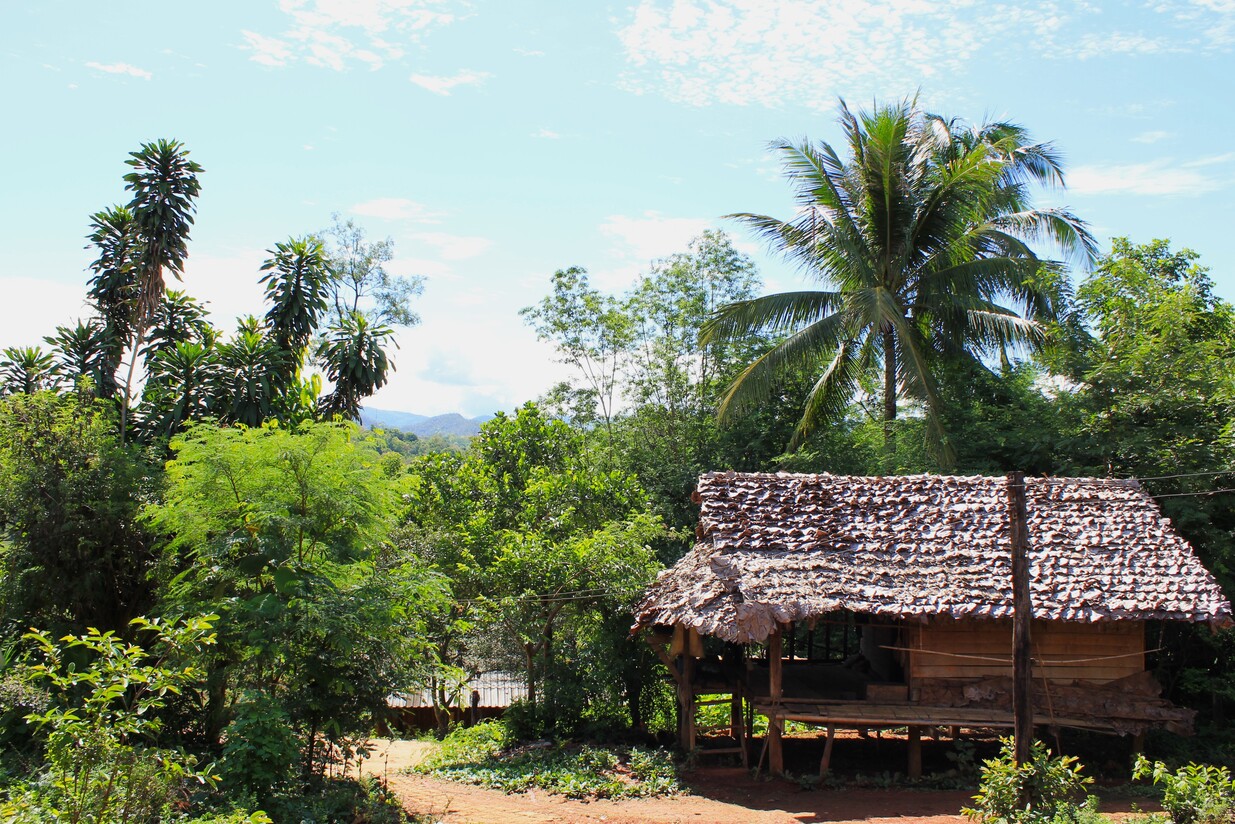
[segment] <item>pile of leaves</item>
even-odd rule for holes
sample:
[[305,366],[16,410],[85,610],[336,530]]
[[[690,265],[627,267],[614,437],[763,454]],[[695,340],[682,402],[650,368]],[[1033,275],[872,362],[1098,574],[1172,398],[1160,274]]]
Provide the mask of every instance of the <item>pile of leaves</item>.
[[506,726],[500,722],[488,722],[476,726],[452,731],[441,743],[440,748],[412,770],[419,773],[514,793],[537,789],[582,799],[656,797],[682,792],[671,755],[666,751],[629,747],[604,747],[566,742],[521,744],[512,741]]

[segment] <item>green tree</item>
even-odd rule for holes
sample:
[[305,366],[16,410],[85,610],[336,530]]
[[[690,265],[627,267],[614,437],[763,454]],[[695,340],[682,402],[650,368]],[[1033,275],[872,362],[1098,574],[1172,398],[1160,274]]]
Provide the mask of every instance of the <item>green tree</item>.
[[599,409],[599,419],[609,433],[617,412],[616,405],[622,367],[635,336],[629,316],[624,312],[618,300],[591,287],[586,269],[571,267],[554,273],[552,280],[552,293],[536,305],[521,309],[520,313],[536,332],[539,339],[552,342],[558,350],[561,361],[574,367],[583,379],[583,389],[571,398],[570,405],[574,418],[583,425],[595,419],[595,411]]
[[[536,723],[586,722],[588,705],[612,707],[625,700],[637,722],[642,690],[652,679],[648,666],[624,680],[621,662],[602,650],[620,646],[628,628],[622,619],[659,566],[649,545],[663,537],[664,525],[649,510],[646,496],[630,474],[598,467],[590,460],[582,434],[528,403],[512,416],[501,414],[485,424],[466,455],[433,455],[411,464],[403,539],[451,579],[458,618],[473,624],[474,630],[464,635],[457,624],[442,627],[442,658],[468,670],[492,666],[523,669]],[[579,668],[582,657],[594,665],[588,674]],[[595,677],[602,666],[610,678]]]
[[362,401],[384,385],[393,366],[385,348],[388,343],[393,345],[393,330],[383,325],[375,325],[363,314],[354,312],[330,326],[317,351],[317,358],[334,387],[319,403],[319,413],[328,420],[338,415],[347,420],[358,420]]
[[41,390],[52,388],[56,382],[56,365],[54,355],[43,351],[41,347],[9,347],[0,352],[0,393],[5,395],[20,394],[32,394]]
[[56,358],[55,372],[72,387],[79,388],[88,380],[92,394],[101,394],[100,388],[114,379],[114,370],[110,361],[111,345],[105,328],[98,320],[80,321],[73,327],[59,326],[54,336],[45,337],[44,341],[52,347]]
[[267,273],[261,278],[270,307],[265,318],[275,344],[288,355],[287,361],[297,368],[302,363],[306,349],[328,307],[327,299],[330,276],[323,247],[316,238],[290,238],[286,243],[278,243],[260,269]]
[[444,596],[444,584],[387,544],[394,490],[378,467],[378,456],[356,442],[354,426],[307,423],[293,432],[271,424],[260,428],[195,426],[173,440],[164,501],[147,509],[149,519],[170,538],[162,578],[165,610],[217,611],[218,647],[208,669],[208,739],[226,743],[223,777],[238,783],[259,767],[263,775],[288,775],[292,765],[269,763],[260,743],[249,735],[265,735],[271,725],[255,721],[264,717],[294,731],[298,746],[292,751],[305,778],[320,773],[331,756],[354,747],[384,710],[387,695],[414,687],[419,671],[427,668],[424,625]]
[[99,397],[113,398],[119,387],[117,380],[125,349],[132,340],[136,324],[137,305],[135,299],[137,284],[135,269],[138,240],[133,214],[126,206],[113,206],[92,215],[88,239],[98,255],[89,267],[93,274],[88,283],[88,297],[101,319],[106,350],[103,379],[98,386]]
[[180,141],[162,139],[142,146],[125,163],[134,169],[123,178],[132,198],[127,208],[131,215],[131,232],[134,238],[129,243],[127,257],[115,257],[116,262],[132,269],[117,271],[117,278],[126,283],[119,294],[131,304],[132,338],[129,347],[131,355],[124,384],[124,393],[120,422],[120,440],[125,441],[129,413],[132,403],[136,364],[148,330],[165,292],[165,271],[179,279],[187,256],[187,242],[194,219],[195,201],[201,189],[196,175],[203,171],[202,167],[188,158],[189,152]]
[[1041,324],[1059,313],[1058,267],[1039,258],[1026,242],[1045,238],[1082,261],[1092,255],[1093,243],[1083,223],[1062,209],[1030,209],[1030,184],[1062,185],[1064,174],[1050,144],[1031,143],[1023,127],[1005,122],[972,127],[922,112],[912,100],[854,115],[842,102],[840,122],[851,155],[846,162],[829,143],[775,141],[793,191],[799,217],[790,221],[754,214],[735,215],[831,290],[780,293],[737,302],[723,308],[704,330],[705,342],[729,340],[762,330],[789,334],[740,373],[719,405],[722,417],[759,403],[786,370],[824,368],[809,394],[790,448],[797,448],[822,421],[841,419],[866,376],[881,370],[885,449],[892,453],[899,398],[906,397],[924,404],[931,437],[945,463],[952,451],[939,419],[939,391],[933,366],[936,355],[956,353],[1001,354],[1011,345],[1035,345],[1043,339]]
[[4,529],[5,548],[0,558],[3,565],[3,613],[8,626],[23,630],[35,625],[54,632],[83,631],[87,627],[119,630],[151,606],[148,579],[153,556],[150,535],[136,522],[141,499],[149,493],[153,471],[134,448],[119,445],[108,408],[83,396],[59,397],[49,391],[28,395],[15,395],[0,402],[0,471],[6,480],[0,487],[0,522]]
[[423,293],[424,277],[393,275],[384,268],[393,260],[393,242],[390,238],[380,241],[368,241],[364,229],[335,213],[332,227],[320,233],[330,274],[329,293],[330,321],[337,324],[360,311],[372,326],[416,326],[421,318],[411,307],[411,300]]

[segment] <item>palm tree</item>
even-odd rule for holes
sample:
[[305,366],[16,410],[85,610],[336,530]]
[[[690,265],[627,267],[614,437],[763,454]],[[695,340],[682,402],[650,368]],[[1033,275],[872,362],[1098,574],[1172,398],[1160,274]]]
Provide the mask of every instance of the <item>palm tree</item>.
[[55,336],[45,336],[43,340],[52,347],[57,361],[55,371],[73,388],[84,391],[83,381],[88,379],[91,394],[98,394],[103,386],[114,380],[114,368],[109,357],[114,350],[106,326],[96,318],[88,321],[78,321],[74,327],[57,326]]
[[789,449],[796,449],[821,422],[842,416],[858,392],[862,378],[882,371],[885,451],[892,453],[898,398],[907,397],[924,404],[929,437],[942,463],[950,462],[951,451],[939,417],[939,394],[932,368],[938,356],[967,352],[979,356],[1005,353],[1008,347],[1035,346],[1043,340],[1043,325],[1062,307],[1062,264],[1038,258],[1029,243],[1048,241],[1074,260],[1092,261],[1097,249],[1083,222],[1065,210],[1029,208],[1031,185],[1063,186],[1060,159],[1050,144],[1032,143],[1023,127],[1005,122],[973,127],[923,112],[912,99],[854,115],[842,101],[839,118],[851,157],[844,161],[829,143],[777,141],[771,146],[782,155],[798,212],[791,222],[756,214],[732,214],[830,289],[779,293],[723,306],[704,327],[701,340],[709,344],[767,331],[785,337],[744,369],[725,392],[717,410],[722,419],[767,397],[778,378],[795,371],[823,369],[808,395]]
[[120,439],[124,443],[137,359],[147,331],[158,310],[165,291],[164,272],[170,272],[179,280],[187,254],[187,243],[194,220],[195,200],[201,191],[197,176],[203,170],[200,165],[188,159],[189,152],[180,141],[163,139],[144,145],[125,162],[134,169],[123,178],[133,197],[126,208],[131,215],[132,249],[128,265],[132,268],[126,297],[132,302],[131,357],[124,386],[124,400],[121,408]]
[[266,298],[270,306],[265,318],[271,340],[284,354],[284,371],[275,377],[277,393],[289,392],[298,378],[310,342],[328,308],[328,295],[331,277],[323,246],[317,238],[291,238],[268,252],[272,255],[260,268],[265,273],[259,281],[265,285]]
[[57,379],[54,356],[50,353],[45,353],[39,345],[30,347],[9,347],[0,352],[0,394],[6,395],[23,394],[32,394],[41,390],[53,388]]
[[317,357],[328,378],[334,385],[333,391],[319,401],[319,412],[326,420],[339,415],[348,420],[358,420],[361,402],[385,384],[389,373],[394,369],[384,348],[386,341],[392,342],[393,330],[383,325],[374,325],[358,310],[332,324],[317,350]]

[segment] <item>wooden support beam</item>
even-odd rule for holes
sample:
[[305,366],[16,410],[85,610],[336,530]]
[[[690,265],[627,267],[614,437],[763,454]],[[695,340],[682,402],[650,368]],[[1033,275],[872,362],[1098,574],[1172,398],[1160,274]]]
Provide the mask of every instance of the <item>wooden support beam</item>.
[[821,780],[826,777],[829,771],[835,737],[835,725],[828,725],[825,745],[819,768],[819,776]]
[[769,717],[768,740],[769,769],[774,774],[780,775],[784,773],[782,741],[784,720],[780,715],[781,700],[783,695],[782,631],[779,629],[768,638],[769,675],[770,699],[773,713]]
[[690,752],[694,750],[696,746],[695,696],[693,686],[695,663],[695,658],[690,655],[681,656],[682,664],[682,679],[679,683],[678,690],[679,703],[681,715],[681,746],[685,751]]
[[908,755],[907,774],[910,779],[916,779],[922,777],[922,754],[921,727],[916,725],[908,725]]
[[1008,512],[1010,530],[1013,607],[1013,707],[1015,764],[1019,765],[1029,762],[1033,738],[1032,674],[1030,629],[1032,610],[1029,575],[1026,491],[1025,477],[1022,472],[1010,472],[1007,476]]
[[744,717],[743,696],[740,687],[735,687],[731,697],[730,714],[730,733],[740,750],[742,757],[743,768],[747,768],[748,760],[745,731],[746,726]]

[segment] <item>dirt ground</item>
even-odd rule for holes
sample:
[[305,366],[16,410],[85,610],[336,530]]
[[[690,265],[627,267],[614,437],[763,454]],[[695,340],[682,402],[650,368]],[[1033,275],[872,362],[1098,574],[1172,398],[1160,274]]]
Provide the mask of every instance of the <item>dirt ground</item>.
[[[535,791],[516,795],[448,781],[399,773],[404,767],[417,763],[435,745],[423,742],[379,740],[363,771],[384,778],[409,812],[436,817],[447,824],[531,824],[571,822],[601,822],[623,824],[694,822],[712,824],[794,824],[798,822],[871,822],[875,824],[964,824],[958,810],[971,802],[971,791],[948,790],[822,788],[805,790],[793,781],[751,778],[749,772],[739,767],[703,767],[684,777],[690,794],[670,798],[650,799],[580,801]],[[1127,812],[1132,807],[1125,803],[1103,804],[1104,812]]]

